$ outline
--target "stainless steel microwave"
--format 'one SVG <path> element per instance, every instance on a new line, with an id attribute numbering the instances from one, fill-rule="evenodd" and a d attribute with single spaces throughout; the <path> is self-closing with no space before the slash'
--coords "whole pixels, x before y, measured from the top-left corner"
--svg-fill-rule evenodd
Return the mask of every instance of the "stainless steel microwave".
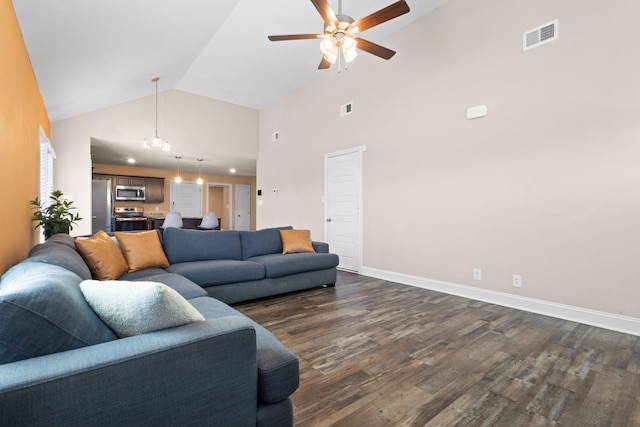
<path id="1" fill-rule="evenodd" d="M 135 186 L 115 185 L 115 200 L 120 201 L 145 201 L 145 186 Z"/>

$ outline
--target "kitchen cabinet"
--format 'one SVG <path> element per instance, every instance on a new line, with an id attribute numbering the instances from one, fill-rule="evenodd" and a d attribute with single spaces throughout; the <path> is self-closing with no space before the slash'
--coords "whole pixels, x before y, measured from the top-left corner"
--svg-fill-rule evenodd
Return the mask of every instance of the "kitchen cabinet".
<path id="1" fill-rule="evenodd" d="M 115 185 L 140 186 L 145 186 L 145 203 L 164 203 L 164 178 L 133 176 L 98 174 L 93 174 L 93 179 L 105 180 L 110 179 L 112 186 L 112 191 L 115 191 Z"/>
<path id="2" fill-rule="evenodd" d="M 93 174 L 92 178 L 98 180 L 112 180 L 113 183 L 114 176 L 113 175 L 99 174 Z"/>
<path id="3" fill-rule="evenodd" d="M 145 186 L 145 177 L 131 176 L 115 176 L 115 185 L 138 186 Z"/>
<path id="4" fill-rule="evenodd" d="M 145 203 L 164 203 L 164 178 L 155 178 L 147 177 L 144 179 L 145 191 Z"/>

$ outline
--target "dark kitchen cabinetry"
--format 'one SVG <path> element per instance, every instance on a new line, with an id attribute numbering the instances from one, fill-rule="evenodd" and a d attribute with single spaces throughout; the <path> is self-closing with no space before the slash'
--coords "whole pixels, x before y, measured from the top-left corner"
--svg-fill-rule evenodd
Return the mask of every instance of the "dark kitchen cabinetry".
<path id="1" fill-rule="evenodd" d="M 114 177 L 113 175 L 99 174 L 93 174 L 93 179 L 100 180 L 112 180 L 112 184 L 113 182 Z"/>
<path id="2" fill-rule="evenodd" d="M 145 199 L 144 203 L 164 203 L 164 178 L 133 176 L 98 174 L 93 174 L 93 179 L 105 180 L 110 179 L 112 186 L 112 191 L 115 191 L 115 185 L 140 186 L 145 186 Z"/>
<path id="3" fill-rule="evenodd" d="M 164 178 L 151 178 L 147 177 L 145 180 L 145 203 L 164 203 Z"/>
<path id="4" fill-rule="evenodd" d="M 115 176 L 115 185 L 136 186 L 145 186 L 145 177 L 131 176 Z"/>

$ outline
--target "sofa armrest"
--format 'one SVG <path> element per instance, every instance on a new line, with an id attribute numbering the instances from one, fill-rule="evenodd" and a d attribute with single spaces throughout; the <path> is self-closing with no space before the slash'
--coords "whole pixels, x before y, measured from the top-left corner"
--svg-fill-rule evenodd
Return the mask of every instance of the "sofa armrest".
<path id="1" fill-rule="evenodd" d="M 73 350 L 0 365 L 0 425 L 82 425 L 103 426 L 126 425 L 217 425 L 234 426 L 255 425 L 257 402 L 256 332 L 250 321 L 240 316 L 228 316 Z"/>
<path id="2" fill-rule="evenodd" d="M 312 241 L 312 244 L 316 253 L 329 253 L 329 244 L 325 242 Z"/>

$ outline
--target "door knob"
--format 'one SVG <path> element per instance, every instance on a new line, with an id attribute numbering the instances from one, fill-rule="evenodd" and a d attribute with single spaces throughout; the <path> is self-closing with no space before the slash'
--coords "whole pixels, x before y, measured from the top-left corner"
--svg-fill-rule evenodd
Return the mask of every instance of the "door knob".
<path id="1" fill-rule="evenodd" d="M 328 219 L 325 221 L 330 222 L 333 220 L 331 218 L 326 218 Z"/>

